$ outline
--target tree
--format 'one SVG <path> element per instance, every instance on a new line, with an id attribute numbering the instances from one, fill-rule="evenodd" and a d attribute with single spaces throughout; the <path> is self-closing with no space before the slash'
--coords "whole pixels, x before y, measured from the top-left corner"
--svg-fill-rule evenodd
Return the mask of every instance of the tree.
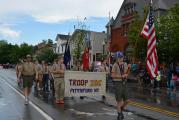
<path id="1" fill-rule="evenodd" d="M 15 63 L 21 58 L 25 58 L 27 54 L 33 54 L 34 52 L 34 47 L 25 43 L 21 44 L 20 46 L 18 45 L 14 45 L 10 44 L 3 40 L 4 41 L 0 41 L 0 63 Z"/>
<path id="2" fill-rule="evenodd" d="M 6 40 L 0 40 L 0 47 L 4 45 L 8 44 Z"/>
<path id="3" fill-rule="evenodd" d="M 81 57 L 82 59 L 82 53 L 84 49 L 84 41 L 86 33 L 85 30 L 79 30 L 79 34 L 78 32 L 77 37 L 76 36 L 73 42 L 74 42 L 74 49 L 72 54 L 74 55 L 72 56 L 78 60 L 80 60 Z"/>
<path id="4" fill-rule="evenodd" d="M 31 45 L 26 44 L 28 43 L 24 43 L 20 45 L 20 49 L 18 54 L 20 54 L 18 55 L 24 58 L 25 58 L 27 54 L 31 54 L 32 55 L 34 51 L 34 47 Z"/>
<path id="5" fill-rule="evenodd" d="M 12 49 L 12 45 L 10 44 L 3 44 L 0 48 L 0 57 L 1 55 L 0 59 L 0 63 L 10 63 L 11 59 L 11 56 L 10 56 Z"/>
<path id="6" fill-rule="evenodd" d="M 17 63 L 18 61 L 21 57 L 19 53 L 20 51 L 20 47 L 17 45 L 13 45 L 10 53 L 10 59 L 11 57 L 10 62 L 11 63 Z"/>
<path id="7" fill-rule="evenodd" d="M 176 7 L 171 8 L 165 16 L 161 16 L 159 19 L 157 30 L 157 37 L 159 40 L 158 50 L 160 61 L 162 61 L 168 63 L 172 61 L 172 60 L 177 61 L 179 61 L 179 54 L 178 56 L 179 50 L 179 17 L 179 5 L 174 6 Z"/>
<path id="8" fill-rule="evenodd" d="M 48 45 L 52 46 L 53 44 L 53 40 L 52 39 L 48 39 L 47 42 Z"/>
<path id="9" fill-rule="evenodd" d="M 55 58 L 56 60 L 58 56 L 58 55 L 53 52 L 54 51 L 48 48 L 47 48 L 43 50 L 41 54 L 37 56 L 37 59 L 41 61 L 44 60 L 48 62 L 53 62 Z"/>

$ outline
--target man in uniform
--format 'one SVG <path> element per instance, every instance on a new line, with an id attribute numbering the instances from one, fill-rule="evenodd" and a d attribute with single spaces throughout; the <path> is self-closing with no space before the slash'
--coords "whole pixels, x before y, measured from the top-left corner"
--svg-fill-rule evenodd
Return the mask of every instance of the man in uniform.
<path id="1" fill-rule="evenodd" d="M 100 68 L 99 66 L 100 70 L 98 71 L 102 72 L 106 72 L 106 74 L 109 74 L 110 73 L 109 68 L 107 65 L 107 60 L 105 59 L 100 62 L 102 62 Z"/>
<path id="2" fill-rule="evenodd" d="M 122 120 L 124 119 L 123 110 L 126 105 L 127 105 L 128 101 L 127 98 L 128 100 L 127 91 L 127 79 L 129 72 L 129 66 L 124 61 L 123 55 L 119 52 L 117 52 L 116 55 L 116 63 L 113 65 L 112 70 L 112 75 L 114 83 L 115 89 L 115 95 L 117 103 L 117 108 L 118 116 L 117 120 Z"/>
<path id="3" fill-rule="evenodd" d="M 42 66 L 37 59 L 35 62 L 36 71 L 38 72 L 38 79 L 36 81 L 36 87 L 37 89 L 35 90 L 42 90 L 42 86 L 43 88 L 42 84 L 43 74 L 43 70 Z"/>
<path id="4" fill-rule="evenodd" d="M 43 88 L 44 92 L 47 92 L 48 94 L 49 90 L 49 83 L 48 85 L 49 81 L 49 76 L 50 70 L 47 62 L 45 61 L 44 65 L 42 66 L 43 68 Z"/>
<path id="5" fill-rule="evenodd" d="M 59 104 L 64 104 L 64 91 L 65 87 L 64 78 L 64 73 L 65 69 L 66 69 L 64 64 L 63 61 L 64 63 L 63 57 L 60 57 L 58 61 L 58 64 L 54 64 L 53 67 L 52 74 L 53 72 L 54 79 L 55 93 L 56 103 Z"/>
<path id="6" fill-rule="evenodd" d="M 80 61 L 78 61 L 77 60 L 76 65 L 73 66 L 73 71 L 82 71 L 82 69 Z"/>
<path id="7" fill-rule="evenodd" d="M 34 79 L 34 78 L 37 79 L 38 77 L 38 76 L 34 63 L 31 62 L 31 55 L 28 55 L 26 56 L 27 60 L 24 64 L 23 62 L 22 69 L 22 71 L 20 71 L 19 78 L 22 76 L 23 78 L 23 84 L 25 99 L 25 105 L 27 105 L 29 100 L 28 99 L 29 94 L 30 94 Z"/>
<path id="8" fill-rule="evenodd" d="M 15 68 L 16 71 L 17 83 L 20 88 L 20 84 L 22 81 L 21 82 L 22 78 L 23 77 L 20 78 L 18 77 L 20 72 L 21 70 L 22 72 L 22 62 L 19 58 L 19 60 Z"/>

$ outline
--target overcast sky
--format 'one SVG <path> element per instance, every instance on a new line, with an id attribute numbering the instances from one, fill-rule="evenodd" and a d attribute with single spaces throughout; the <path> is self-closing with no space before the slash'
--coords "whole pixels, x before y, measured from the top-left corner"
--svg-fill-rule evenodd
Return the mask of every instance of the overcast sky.
<path id="1" fill-rule="evenodd" d="M 111 16 L 116 17 L 119 10 L 123 1 L 124 0 L 0 0 L 0 39 L 5 39 L 14 44 L 16 43 L 19 44 L 25 42 L 32 44 L 38 44 L 41 40 L 50 38 L 54 40 L 57 33 L 66 34 L 74 32 L 74 25 L 78 26 L 78 21 L 85 23 L 87 29 L 95 31 L 104 31 L 107 23 L 109 19 L 109 12 L 110 10 Z M 85 16 L 88 19 L 84 20 Z"/>

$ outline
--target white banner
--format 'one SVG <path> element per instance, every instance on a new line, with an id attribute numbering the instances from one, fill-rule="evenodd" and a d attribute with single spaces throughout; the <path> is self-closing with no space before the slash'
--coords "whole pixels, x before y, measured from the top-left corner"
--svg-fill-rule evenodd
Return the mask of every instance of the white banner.
<path id="1" fill-rule="evenodd" d="M 66 97 L 79 96 L 100 96 L 105 95 L 106 91 L 106 74 L 102 72 L 92 72 L 74 71 L 65 71 L 65 95 Z"/>

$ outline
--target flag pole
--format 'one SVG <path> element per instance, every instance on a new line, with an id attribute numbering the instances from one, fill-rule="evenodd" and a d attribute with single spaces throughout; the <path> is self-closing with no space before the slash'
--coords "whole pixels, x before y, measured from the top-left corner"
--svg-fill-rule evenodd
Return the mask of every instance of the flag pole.
<path id="1" fill-rule="evenodd" d="M 108 31 L 109 29 L 108 33 L 109 31 L 108 35 L 108 42 L 109 46 L 108 50 L 109 48 L 109 69 L 110 69 L 111 59 L 111 49 L 110 51 L 111 47 L 110 49 L 111 45 L 110 46 L 111 42 L 111 41 L 109 41 L 110 39 L 111 40 L 111 32 L 110 19 L 111 19 L 110 16 L 110 11 L 109 13 L 109 24 L 108 28 L 109 26 Z M 110 71 L 111 71 L 112 70 L 110 70 Z"/>

